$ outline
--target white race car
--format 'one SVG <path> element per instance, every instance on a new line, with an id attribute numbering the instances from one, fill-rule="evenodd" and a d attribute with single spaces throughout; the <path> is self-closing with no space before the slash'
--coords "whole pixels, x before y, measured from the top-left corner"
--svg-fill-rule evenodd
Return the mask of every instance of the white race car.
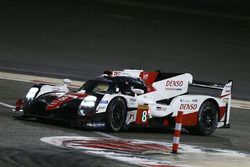
<path id="1" fill-rule="evenodd" d="M 45 84 L 34 85 L 27 94 L 22 106 L 18 105 L 17 108 L 24 111 L 24 117 L 31 117 L 55 119 L 59 120 L 74 121 L 80 126 L 100 128 L 105 128 L 111 131 L 118 131 L 129 128 L 170 127 L 174 126 L 178 111 L 183 111 L 183 125 L 191 134 L 209 135 L 213 133 L 217 127 L 230 127 L 229 119 L 230 115 L 232 81 L 229 81 L 225 84 L 220 84 L 197 81 L 193 81 L 193 76 L 188 73 L 178 73 L 146 72 L 142 70 L 132 70 L 129 69 L 121 71 L 107 71 L 102 75 L 86 82 L 78 91 L 74 92 L 69 91 L 66 84 L 63 86 L 43 85 Z M 192 94 L 190 89 L 197 88 L 220 90 L 219 97 L 201 94 Z"/>

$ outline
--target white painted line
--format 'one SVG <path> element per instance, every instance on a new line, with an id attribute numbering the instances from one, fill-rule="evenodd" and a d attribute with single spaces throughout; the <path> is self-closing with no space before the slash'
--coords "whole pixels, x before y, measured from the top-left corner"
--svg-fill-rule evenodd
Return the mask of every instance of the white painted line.
<path id="1" fill-rule="evenodd" d="M 63 79 L 55 78 L 44 77 L 32 75 L 20 74 L 4 72 L 0 72 L 0 79 L 10 80 L 17 81 L 25 82 L 36 83 L 42 83 L 55 84 L 59 84 L 63 82 Z M 80 81 L 78 81 L 72 80 L 72 84 L 69 85 L 69 87 L 77 88 L 81 87 L 84 82 Z"/>
<path id="2" fill-rule="evenodd" d="M 62 83 L 62 80 L 64 79 L 53 78 L 45 77 L 35 76 L 33 75 L 19 74 L 4 72 L 0 72 L 0 79 L 3 79 L 17 81 L 25 82 L 36 83 L 44 83 L 55 84 Z M 250 110 L 250 101 L 234 100 L 232 100 L 232 106 L 233 108 L 248 109 Z M 78 88 L 85 82 L 81 81 L 72 80 L 72 84 L 68 86 L 72 88 Z"/>
<path id="3" fill-rule="evenodd" d="M 250 102 L 248 101 L 234 100 L 232 100 L 232 107 L 234 108 L 249 109 L 250 109 Z"/>
<path id="4" fill-rule="evenodd" d="M 102 132 L 96 131 L 93 132 L 101 136 L 102 136 L 113 139 L 119 139 L 121 138 L 111 135 L 107 134 Z"/>
<path id="5" fill-rule="evenodd" d="M 7 104 L 7 103 L 0 102 L 0 105 L 8 108 L 14 109 L 15 107 L 15 106 Z"/>

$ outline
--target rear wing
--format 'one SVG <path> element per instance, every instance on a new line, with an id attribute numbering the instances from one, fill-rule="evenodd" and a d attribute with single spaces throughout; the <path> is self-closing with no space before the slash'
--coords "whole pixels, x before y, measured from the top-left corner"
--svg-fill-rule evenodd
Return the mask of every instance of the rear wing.
<path id="1" fill-rule="evenodd" d="M 225 84 L 216 83 L 208 82 L 194 80 L 190 85 L 198 87 L 214 89 L 221 90 L 220 99 L 224 102 L 226 103 L 227 107 L 227 112 L 225 121 L 225 125 L 227 125 L 229 124 L 230 112 L 231 104 L 232 94 L 233 80 L 230 80 Z"/>
<path id="2" fill-rule="evenodd" d="M 223 99 L 227 98 L 231 98 L 232 93 L 232 89 L 233 81 L 231 80 L 229 80 L 226 84 L 216 83 L 203 81 L 193 80 L 193 84 L 192 82 L 190 85 L 198 87 L 207 88 L 221 90 L 221 94 L 220 98 Z"/>

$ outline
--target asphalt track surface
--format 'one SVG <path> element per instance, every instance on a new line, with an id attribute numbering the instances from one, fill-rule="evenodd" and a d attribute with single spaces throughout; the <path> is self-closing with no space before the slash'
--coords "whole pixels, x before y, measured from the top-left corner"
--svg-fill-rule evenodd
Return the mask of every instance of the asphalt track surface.
<path id="1" fill-rule="evenodd" d="M 97 137 L 103 137 L 94 130 L 78 129 L 72 128 L 67 124 L 58 122 L 44 121 L 39 121 L 34 119 L 26 120 L 17 119 L 11 109 L 0 105 L 0 166 L 21 166 L 25 167 L 32 166 L 40 166 L 44 167 L 51 166 L 105 166 L 103 167 L 112 166 L 118 162 L 116 161 L 81 153 L 82 152 L 69 149 L 61 148 L 49 145 L 40 141 L 40 138 L 52 136 L 74 136 Z M 184 132 L 181 138 L 181 144 L 185 144 L 201 146 L 209 148 L 214 148 L 234 150 L 250 154 L 250 145 L 249 141 L 250 137 L 250 131 L 248 130 L 250 113 L 249 110 L 238 109 L 232 108 L 231 122 L 232 126 L 230 129 L 217 129 L 215 133 L 211 136 L 206 137 L 190 135 Z M 154 129 L 152 130 L 133 130 L 117 133 L 110 133 L 103 131 L 104 133 L 124 139 L 137 139 L 153 141 L 168 142 L 172 143 L 173 133 L 171 130 L 160 130 Z M 26 91 L 33 83 L 29 83 L 4 80 L 0 80 L 0 101 L 7 104 L 14 105 L 16 98 L 24 96 Z M 119 162 L 118 166 L 134 166 L 125 163 Z"/>
<path id="2" fill-rule="evenodd" d="M 99 1 L 71 1 L 71 3 L 64 3 L 44 1 L 33 2 L 29 1 L 0 1 L 0 70 L 5 71 L 39 75 L 44 76 L 84 80 L 100 74 L 104 69 L 118 69 L 134 67 L 142 67 L 147 70 L 159 69 L 169 72 L 190 72 L 197 79 L 219 82 L 224 82 L 229 79 L 234 79 L 234 98 L 250 100 L 249 78 L 250 28 L 250 20 L 245 10 L 230 12 L 230 5 L 223 14 L 216 12 L 220 9 L 207 13 L 209 9 L 202 11 L 188 8 L 182 9 L 156 4 L 152 8 L 147 5 L 139 5 Z M 50 136 L 101 136 L 94 131 L 73 129 L 66 124 L 46 122 L 41 122 L 34 120 L 21 120 L 14 118 L 9 108 L 0 106 L 0 166 L 84 166 L 113 166 L 116 161 L 80 153 L 76 151 L 54 147 L 40 141 L 40 138 Z M 194 136 L 183 133 L 181 143 L 217 148 L 236 150 L 250 153 L 249 110 L 237 109 L 233 108 L 231 118 L 232 127 L 228 129 L 218 129 L 214 135 L 208 137 Z M 26 91 L 31 85 L 30 83 L 0 80 L 0 102 L 14 105 L 16 99 L 25 95 Z M 133 138 L 158 141 L 172 141 L 172 132 L 152 131 L 130 131 L 110 134 L 122 138 Z M 125 163 L 119 162 L 119 166 L 132 166 Z M 245 9 L 243 4 L 240 9 Z"/>

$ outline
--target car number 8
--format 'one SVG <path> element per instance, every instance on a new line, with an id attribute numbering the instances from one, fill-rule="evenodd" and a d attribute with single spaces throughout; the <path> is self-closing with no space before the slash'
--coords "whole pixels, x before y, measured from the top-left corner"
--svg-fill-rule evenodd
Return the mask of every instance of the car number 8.
<path id="1" fill-rule="evenodd" d="M 142 122 L 146 122 L 147 120 L 147 111 L 143 111 L 142 114 Z"/>

